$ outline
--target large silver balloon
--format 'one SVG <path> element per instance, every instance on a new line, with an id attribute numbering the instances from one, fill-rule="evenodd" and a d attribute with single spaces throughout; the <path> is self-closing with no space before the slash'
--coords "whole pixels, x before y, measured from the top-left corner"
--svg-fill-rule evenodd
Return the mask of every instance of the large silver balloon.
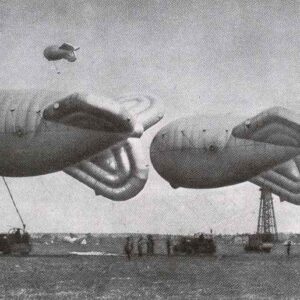
<path id="1" fill-rule="evenodd" d="M 16 177 L 40 175 L 62 170 L 93 189 L 98 194 L 114 200 L 126 200 L 136 195 L 143 189 L 148 177 L 148 163 L 145 159 L 140 139 L 144 131 L 159 121 L 163 116 L 162 106 L 158 100 L 150 96 L 135 96 L 117 99 L 112 99 L 81 93 L 68 94 L 63 92 L 22 90 L 18 91 L 8 90 L 0 90 L 0 176 L 11 176 Z"/>
<path id="2" fill-rule="evenodd" d="M 162 128 L 152 141 L 151 148 L 151 160 L 158 173 L 170 183 L 172 187 L 201 188 L 214 188 L 249 181 L 263 187 L 268 188 L 281 199 L 300 205 L 300 115 L 281 107 L 274 107 L 262 112 L 256 116 L 245 120 L 239 124 L 234 116 L 197 116 L 179 119 Z"/>

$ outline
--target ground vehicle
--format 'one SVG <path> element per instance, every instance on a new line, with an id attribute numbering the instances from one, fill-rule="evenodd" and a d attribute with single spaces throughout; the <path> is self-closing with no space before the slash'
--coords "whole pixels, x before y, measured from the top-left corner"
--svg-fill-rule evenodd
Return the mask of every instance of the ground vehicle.
<path id="1" fill-rule="evenodd" d="M 198 236 L 196 235 L 192 237 L 185 236 L 180 239 L 178 243 L 174 245 L 173 249 L 173 253 L 176 255 L 195 255 L 208 254 L 212 254 L 216 252 L 216 246 L 213 239 L 211 235 L 206 235 L 202 234 Z"/>
<path id="2" fill-rule="evenodd" d="M 245 251 L 268 252 L 270 252 L 273 246 L 272 239 L 267 236 L 266 236 L 259 234 L 248 235 L 248 241 L 245 245 L 244 247 Z"/>
<path id="3" fill-rule="evenodd" d="M 13 204 L 20 219 L 23 228 L 13 228 L 8 231 L 8 233 L 0 233 L 0 251 L 4 254 L 28 255 L 32 249 L 31 240 L 29 233 L 25 230 L 26 226 L 18 209 L 14 200 L 13 196 L 7 183 L 4 177 L 2 177 L 4 183 L 6 187 Z"/>
<path id="4" fill-rule="evenodd" d="M 28 255 L 32 248 L 30 234 L 23 229 L 17 228 L 13 228 L 7 233 L 1 233 L 0 236 L 0 250 L 3 254 L 24 255 Z"/>

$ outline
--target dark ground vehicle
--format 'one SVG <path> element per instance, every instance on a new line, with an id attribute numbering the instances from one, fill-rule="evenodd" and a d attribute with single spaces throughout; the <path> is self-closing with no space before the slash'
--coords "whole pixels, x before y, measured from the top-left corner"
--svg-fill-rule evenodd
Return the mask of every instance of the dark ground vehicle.
<path id="1" fill-rule="evenodd" d="M 176 255 L 190 255 L 213 254 L 216 252 L 216 246 L 213 239 L 211 235 L 206 236 L 202 234 L 200 236 L 188 237 L 182 237 L 178 243 L 174 245 L 173 249 L 173 253 Z"/>
<path id="2" fill-rule="evenodd" d="M 31 240 L 29 233 L 24 230 L 17 228 L 13 228 L 7 233 L 1 233 L 0 236 L 0 250 L 3 254 L 22 255 L 28 255 L 32 249 Z"/>
<path id="3" fill-rule="evenodd" d="M 267 236 L 269 235 L 254 234 L 248 236 L 248 241 L 245 245 L 244 247 L 245 251 L 264 252 L 270 252 L 273 246 L 272 239 L 272 237 Z"/>

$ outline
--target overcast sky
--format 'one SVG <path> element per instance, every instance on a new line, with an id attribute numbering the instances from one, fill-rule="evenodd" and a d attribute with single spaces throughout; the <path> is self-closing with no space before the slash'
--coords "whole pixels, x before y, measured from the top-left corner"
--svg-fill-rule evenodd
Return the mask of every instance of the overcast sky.
<path id="1" fill-rule="evenodd" d="M 164 120 L 149 130 L 144 136 L 145 151 L 149 154 L 149 147 L 151 140 L 159 128 L 178 117 L 196 113 L 203 114 L 225 113 L 252 116 L 264 109 L 277 105 L 285 106 L 296 111 L 300 111 L 299 98 L 300 87 L 299 74 L 299 7 L 299 1 L 133 1 L 52 1 L 46 0 L 26 1 L 0 0 L 0 80 L 2 88 L 42 88 L 67 90 L 71 92 L 82 91 L 113 97 L 128 93 L 150 93 L 158 96 L 165 102 L 166 112 Z M 219 233 L 254 232 L 256 228 L 259 202 L 259 188 L 249 183 L 211 190 L 172 189 L 151 167 L 149 179 L 143 191 L 136 198 L 120 203 L 96 196 L 92 190 L 62 172 L 44 176 L 28 178 L 7 178 L 9 185 L 30 231 L 117 232 L 189 233 L 212 230 Z M 77 62 L 71 63 L 63 61 L 56 63 L 62 74 L 57 75 L 53 65 L 42 56 L 45 46 L 67 42 L 80 46 Z M 280 203 L 278 197 L 273 197 L 279 231 L 300 231 L 300 207 L 287 203 Z M 0 184 L 0 231 L 19 224 L 17 216 L 3 184 Z"/>

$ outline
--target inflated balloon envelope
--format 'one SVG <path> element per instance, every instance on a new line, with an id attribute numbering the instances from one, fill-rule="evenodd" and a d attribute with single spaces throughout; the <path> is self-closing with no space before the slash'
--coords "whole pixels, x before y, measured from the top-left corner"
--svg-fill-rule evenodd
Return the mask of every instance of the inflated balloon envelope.
<path id="1" fill-rule="evenodd" d="M 1 137 L 0 150 L 0 176 L 31 176 L 40 175 L 62 170 L 73 177 L 95 190 L 96 194 L 115 200 L 125 200 L 133 197 L 141 191 L 147 181 L 148 173 L 148 163 L 145 159 L 140 140 L 144 131 L 159 121 L 163 116 L 163 107 L 161 101 L 151 96 L 131 96 L 120 98 L 114 100 L 85 93 L 74 93 L 70 94 L 61 92 L 24 90 L 17 91 L 5 90 L 0 92 L 0 111 L 1 115 L 0 126 Z"/>
<path id="2" fill-rule="evenodd" d="M 80 47 L 76 47 L 68 43 L 64 43 L 60 46 L 56 45 L 51 45 L 45 48 L 44 51 L 44 55 L 46 59 L 50 61 L 54 61 L 64 59 L 70 62 L 72 62 L 76 61 L 76 57 L 75 52 L 76 51 L 80 49 Z"/>
<path id="3" fill-rule="evenodd" d="M 231 115 L 203 116 L 199 115 L 175 120 L 160 130 L 153 140 L 150 151 L 152 164 L 159 174 L 164 178 L 175 188 L 181 187 L 190 188 L 215 188 L 249 181 L 266 189 L 279 196 L 281 200 L 300 205 L 300 115 L 282 107 L 272 107 L 253 117 L 247 119 L 239 124 L 235 122 L 235 116 Z"/>

